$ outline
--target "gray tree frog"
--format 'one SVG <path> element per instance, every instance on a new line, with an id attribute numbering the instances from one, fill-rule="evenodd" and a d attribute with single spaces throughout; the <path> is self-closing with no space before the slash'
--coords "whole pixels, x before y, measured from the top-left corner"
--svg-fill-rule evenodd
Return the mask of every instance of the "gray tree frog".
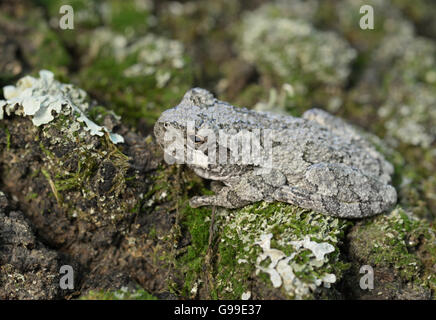
<path id="1" fill-rule="evenodd" d="M 301 118 L 235 107 L 217 99 L 205 89 L 193 88 L 187 92 L 179 105 L 163 112 L 155 124 L 154 131 L 157 141 L 164 150 L 166 154 L 177 160 L 183 160 L 189 147 L 195 156 L 186 164 L 198 175 L 204 178 L 213 180 L 211 185 L 216 195 L 193 197 L 189 203 L 194 207 L 213 205 L 229 208 L 237 208 L 262 200 L 269 202 L 281 201 L 326 214 L 346 218 L 361 218 L 381 213 L 391 208 L 397 201 L 396 189 L 390 185 L 393 167 L 356 129 L 342 120 L 320 109 L 312 109 L 305 112 Z M 210 148 L 200 148 L 205 145 L 232 151 L 232 145 L 227 143 L 223 146 L 219 138 L 210 139 L 200 132 L 213 132 L 217 137 L 224 131 L 230 136 L 235 136 L 242 131 L 255 133 L 260 131 L 269 131 L 271 162 L 267 169 L 257 164 L 217 160 L 205 163 L 204 159 L 210 156 Z M 259 139 L 263 158 L 268 145 L 266 138 L 256 134 Z M 186 147 L 182 155 L 169 151 L 175 144 L 179 147 Z"/>

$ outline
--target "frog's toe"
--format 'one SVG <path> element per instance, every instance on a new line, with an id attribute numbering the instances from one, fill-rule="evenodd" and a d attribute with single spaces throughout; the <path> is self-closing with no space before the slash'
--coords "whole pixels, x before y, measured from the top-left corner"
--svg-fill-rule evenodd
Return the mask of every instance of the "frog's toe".
<path id="1" fill-rule="evenodd" d="M 218 195 L 216 196 L 195 196 L 190 199 L 189 203 L 192 208 L 195 208 L 205 206 L 218 206 L 228 208 L 237 208 L 229 202 L 224 198 Z"/>
<path id="2" fill-rule="evenodd" d="M 212 199 L 210 199 L 214 197 L 204 196 L 193 196 L 189 201 L 189 203 L 192 208 L 196 208 L 209 205 L 213 203 Z"/>

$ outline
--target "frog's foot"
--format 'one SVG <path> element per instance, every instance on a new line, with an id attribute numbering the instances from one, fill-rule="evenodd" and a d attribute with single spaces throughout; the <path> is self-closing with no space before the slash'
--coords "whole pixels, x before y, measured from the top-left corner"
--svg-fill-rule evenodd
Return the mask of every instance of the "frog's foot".
<path id="1" fill-rule="evenodd" d="M 251 202 L 243 200 L 237 196 L 235 192 L 228 187 L 222 187 L 219 192 L 215 195 L 211 196 L 195 196 L 190 199 L 190 206 L 194 208 L 205 206 L 218 206 L 227 208 L 231 209 L 243 207 Z"/>
<path id="2" fill-rule="evenodd" d="M 217 206 L 229 208 L 233 208 L 233 206 L 220 196 L 193 196 L 189 201 L 189 203 L 192 208 L 196 208 L 204 206 Z"/>
<path id="3" fill-rule="evenodd" d="M 312 166 L 306 174 L 304 183 L 301 187 L 283 186 L 274 192 L 273 197 L 276 200 L 289 203 L 319 212 L 331 215 L 347 218 L 360 218 L 370 216 L 381 213 L 388 210 L 396 203 L 397 197 L 395 189 L 391 186 L 376 179 L 363 174 L 360 170 L 355 169 L 342 164 L 328 164 L 321 163 Z"/>

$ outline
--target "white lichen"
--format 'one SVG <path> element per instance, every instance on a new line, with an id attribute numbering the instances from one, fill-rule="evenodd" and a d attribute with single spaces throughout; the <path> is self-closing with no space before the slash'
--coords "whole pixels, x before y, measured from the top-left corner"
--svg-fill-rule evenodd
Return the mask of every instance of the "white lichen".
<path id="1" fill-rule="evenodd" d="M 6 101 L 2 100 L 0 100 L 0 120 L 2 120 L 4 116 L 4 106 L 6 106 Z"/>
<path id="2" fill-rule="evenodd" d="M 237 245 L 238 249 L 235 258 L 241 268 L 254 268 L 257 274 L 266 273 L 272 286 L 287 294 L 291 298 L 300 299 L 309 298 L 322 286 L 327 288 L 341 276 L 341 269 L 336 265 L 340 258 L 332 253 L 337 250 L 337 246 L 346 224 L 338 219 L 307 211 L 281 203 L 273 204 L 263 203 L 232 211 L 221 209 L 217 213 L 223 226 L 221 240 L 222 245 L 231 247 Z M 230 279 L 221 279 L 223 287 L 232 283 Z"/>
<path id="3" fill-rule="evenodd" d="M 285 115 L 289 114 L 286 108 L 287 102 L 292 99 L 295 95 L 295 90 L 293 86 L 288 83 L 284 83 L 281 88 L 279 92 L 275 88 L 271 88 L 269 93 L 269 97 L 267 102 L 263 101 L 259 101 L 254 107 L 255 110 L 260 111 L 265 111 L 272 112 Z"/>
<path id="4" fill-rule="evenodd" d="M 306 20 L 288 14 L 288 10 L 279 5 L 275 11 L 272 6 L 268 4 L 244 15 L 242 25 L 239 48 L 243 58 L 252 63 L 262 72 L 279 78 L 297 88 L 302 87 L 309 87 L 313 85 L 340 86 L 344 84 L 350 72 L 350 64 L 356 56 L 356 51 L 343 39 L 333 32 L 317 30 Z"/>
<path id="5" fill-rule="evenodd" d="M 251 292 L 249 291 L 245 292 L 241 295 L 241 300 L 249 300 L 251 296 Z"/>
<path id="6" fill-rule="evenodd" d="M 383 103 L 378 111 L 378 115 L 384 122 L 388 135 L 408 144 L 419 146 L 427 148 L 436 141 L 436 110 L 435 106 L 436 96 L 434 89 L 436 82 L 436 45 L 427 39 L 415 35 L 412 28 L 406 32 L 387 36 L 375 52 L 373 59 L 375 69 L 380 65 L 389 66 L 383 76 L 387 84 L 387 88 Z"/>
<path id="7" fill-rule="evenodd" d="M 304 248 L 311 250 L 317 260 L 324 260 L 324 256 L 329 253 L 334 252 L 335 248 L 330 244 L 326 242 L 320 243 L 314 242 L 316 241 L 311 241 L 309 237 L 307 236 L 303 239 L 305 240 L 291 242 L 291 244 L 296 248 L 294 249 L 298 250 L 303 247 Z"/>
<path id="8" fill-rule="evenodd" d="M 381 35 L 392 34 L 400 34 L 405 24 L 410 24 L 407 19 L 404 18 L 400 10 L 389 0 L 341 0 L 335 7 L 339 27 L 344 33 L 353 32 L 356 37 L 355 33 L 361 33 L 366 39 L 371 39 L 371 37 L 367 37 L 366 30 L 362 30 L 358 22 L 362 16 L 360 12 L 360 8 L 365 5 L 370 5 L 374 10 L 376 16 L 375 25 L 373 32 Z"/>
<path id="9" fill-rule="evenodd" d="M 184 55 L 184 48 L 181 42 L 169 39 L 149 33 L 146 35 L 138 38 L 132 39 L 124 35 L 116 33 L 106 28 L 99 28 L 94 31 L 93 41 L 90 43 L 89 54 L 90 59 L 100 54 L 112 56 L 120 63 L 129 59 L 135 62 L 125 68 L 123 75 L 127 77 L 152 76 L 156 77 L 157 86 L 160 88 L 164 87 L 172 77 L 172 71 L 181 69 L 185 66 Z"/>
<path id="10" fill-rule="evenodd" d="M 290 263 L 294 260 L 298 253 L 303 249 L 309 249 L 316 260 L 323 263 L 325 259 L 325 255 L 334 251 L 334 247 L 330 244 L 326 242 L 319 243 L 312 241 L 307 237 L 303 240 L 291 242 L 296 251 L 287 257 L 281 250 L 271 248 L 271 240 L 274 234 L 270 233 L 260 235 L 260 241 L 256 242 L 264 251 L 258 257 L 256 263 L 257 274 L 260 270 L 268 274 L 274 288 L 279 288 L 283 286 L 284 290 L 289 294 L 295 295 L 296 299 L 301 299 L 322 284 L 327 288 L 337 280 L 335 274 L 325 274 L 321 277 L 314 280 L 313 283 L 305 283 L 296 276 L 297 269 Z M 261 263 L 269 258 L 270 264 L 266 267 L 262 266 Z"/>
<path id="11" fill-rule="evenodd" d="M 7 86 L 3 88 L 3 93 L 6 100 L 0 100 L 0 119 L 3 119 L 4 113 L 9 116 L 13 114 L 20 116 L 29 116 L 35 126 L 41 126 L 49 123 L 54 120 L 57 115 L 62 114 L 67 115 L 71 114 L 79 123 L 83 123 L 83 128 L 91 135 L 103 136 L 106 131 L 112 142 L 116 144 L 124 142 L 124 138 L 120 135 L 110 132 L 106 127 L 98 125 L 89 119 L 86 115 L 89 105 L 86 92 L 69 84 L 63 84 L 55 80 L 52 72 L 45 70 L 40 70 L 38 79 L 30 76 L 25 76 L 18 81 L 16 86 Z M 70 129 L 78 130 L 81 126 L 71 125 Z"/>

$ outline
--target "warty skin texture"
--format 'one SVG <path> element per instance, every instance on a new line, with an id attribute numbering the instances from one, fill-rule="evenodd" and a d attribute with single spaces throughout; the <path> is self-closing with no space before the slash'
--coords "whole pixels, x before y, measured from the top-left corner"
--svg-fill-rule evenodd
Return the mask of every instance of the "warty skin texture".
<path id="1" fill-rule="evenodd" d="M 211 93 L 204 89 L 194 88 L 187 92 L 179 105 L 162 113 L 155 125 L 154 131 L 157 141 L 167 153 L 174 141 L 168 138 L 168 134 L 179 137 L 179 145 L 185 147 L 190 145 L 199 156 L 186 164 L 198 175 L 204 178 L 214 180 L 212 186 L 216 194 L 212 196 L 199 196 L 191 199 L 191 206 L 195 207 L 213 205 L 229 208 L 237 208 L 259 201 L 281 201 L 326 214 L 346 218 L 361 218 L 381 213 L 391 208 L 397 201 L 396 191 L 390 184 L 393 166 L 362 137 L 352 126 L 320 109 L 311 109 L 304 113 L 302 118 L 298 118 L 239 108 L 215 99 Z M 209 140 L 200 134 L 206 129 L 213 131 L 217 138 L 223 131 L 233 136 L 242 131 L 249 132 L 270 132 L 272 141 L 271 148 L 271 164 L 262 167 L 254 164 L 215 162 L 206 164 L 198 159 L 207 158 L 207 154 L 197 149 L 203 144 L 212 144 L 216 149 L 220 147 L 220 139 Z M 261 138 L 262 156 L 266 157 L 266 138 Z M 195 132 L 191 135 L 187 130 L 188 123 L 194 124 Z M 230 150 L 232 146 L 228 144 L 224 147 Z"/>

